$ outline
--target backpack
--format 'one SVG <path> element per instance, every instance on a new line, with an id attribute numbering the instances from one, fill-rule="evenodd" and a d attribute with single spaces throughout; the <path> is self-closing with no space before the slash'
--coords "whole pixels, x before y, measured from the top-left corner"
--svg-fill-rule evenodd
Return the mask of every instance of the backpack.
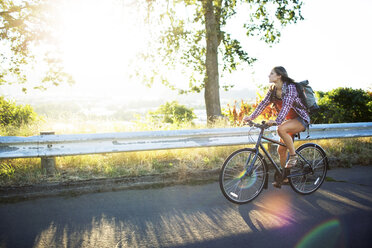
<path id="1" fill-rule="evenodd" d="M 307 109 L 308 113 L 311 115 L 315 114 L 319 109 L 319 107 L 316 102 L 316 98 L 313 90 L 309 84 L 309 81 L 307 80 L 299 82 L 297 82 L 295 83 L 299 98 L 300 98 L 303 104 Z"/>

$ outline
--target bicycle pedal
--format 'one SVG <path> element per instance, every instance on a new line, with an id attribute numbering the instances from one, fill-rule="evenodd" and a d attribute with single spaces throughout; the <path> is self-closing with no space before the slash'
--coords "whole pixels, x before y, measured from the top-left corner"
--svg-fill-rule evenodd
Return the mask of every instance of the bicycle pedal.
<path id="1" fill-rule="evenodd" d="M 275 181 L 275 182 L 272 183 L 273 186 L 277 188 L 281 189 L 281 183 Z"/>

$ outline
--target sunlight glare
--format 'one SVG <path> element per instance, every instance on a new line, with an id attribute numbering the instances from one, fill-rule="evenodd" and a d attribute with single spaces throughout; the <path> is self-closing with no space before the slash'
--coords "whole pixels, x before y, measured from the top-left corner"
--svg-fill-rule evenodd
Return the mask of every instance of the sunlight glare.
<path id="1" fill-rule="evenodd" d="M 252 222 L 258 230 L 275 228 L 279 228 L 291 225 L 294 221 L 294 215 L 291 209 L 291 200 L 289 195 L 285 192 L 281 192 L 281 194 L 275 193 L 271 193 L 267 194 L 262 202 L 255 202 L 254 204 L 259 207 L 259 209 L 250 211 L 249 216 Z"/>
<path id="2" fill-rule="evenodd" d="M 131 9 L 131 6 L 127 6 L 119 1 L 108 1 L 68 0 L 60 3 L 60 7 L 57 14 L 58 18 L 57 27 L 60 31 L 59 35 L 66 71 L 72 74 L 82 91 L 87 89 L 98 94 L 104 89 L 108 87 L 115 90 L 128 91 L 133 90 L 133 84 L 128 83 L 129 73 L 127 68 L 133 58 L 144 45 L 144 35 L 143 25 L 137 25 L 139 15 L 136 8 Z"/>

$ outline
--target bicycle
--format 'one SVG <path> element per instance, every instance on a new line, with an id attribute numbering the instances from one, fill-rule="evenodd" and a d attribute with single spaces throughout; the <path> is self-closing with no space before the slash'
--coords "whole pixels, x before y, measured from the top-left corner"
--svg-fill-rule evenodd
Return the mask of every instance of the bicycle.
<path id="1" fill-rule="evenodd" d="M 274 165 L 275 171 L 274 179 L 279 183 L 279 188 L 285 178 L 288 178 L 289 184 L 294 191 L 300 194 L 306 195 L 315 192 L 321 186 L 325 179 L 328 167 L 328 158 L 323 148 L 315 143 L 307 143 L 302 145 L 295 150 L 298 157 L 298 161 L 296 165 L 290 169 L 284 169 L 274 161 L 270 154 L 265 148 L 262 143 L 262 139 L 278 145 L 285 146 L 285 144 L 264 136 L 264 130 L 271 127 L 263 121 L 262 124 L 248 122 L 249 126 L 259 128 L 260 130 L 257 141 L 254 148 L 245 148 L 237 150 L 230 154 L 224 162 L 220 172 L 219 180 L 221 191 L 226 198 L 233 203 L 242 204 L 249 202 L 256 198 L 263 190 L 268 188 L 268 173 L 269 169 L 265 159 L 260 150 L 261 149 L 272 164 Z"/>

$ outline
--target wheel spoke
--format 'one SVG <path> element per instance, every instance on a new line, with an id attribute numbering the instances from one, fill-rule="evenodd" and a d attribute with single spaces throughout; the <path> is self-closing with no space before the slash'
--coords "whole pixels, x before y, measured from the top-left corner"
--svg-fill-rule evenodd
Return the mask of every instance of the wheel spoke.
<path id="1" fill-rule="evenodd" d="M 308 177 L 304 176 L 304 180 L 302 186 L 303 191 L 305 191 L 306 184 L 307 180 L 307 178 Z"/>
<path id="2" fill-rule="evenodd" d="M 317 164 L 313 166 L 313 169 L 317 168 L 320 163 L 323 162 L 326 157 L 323 157 Z"/>
<path id="3" fill-rule="evenodd" d="M 229 191 L 231 191 L 232 188 L 238 184 L 239 184 L 240 180 L 230 180 L 232 181 L 228 181 L 225 185 L 226 185 L 226 189 Z"/>
<path id="4" fill-rule="evenodd" d="M 267 173 L 266 170 L 266 166 L 261 156 L 255 157 L 256 155 L 254 151 L 247 149 L 243 149 L 235 152 L 227 158 L 223 166 L 220 177 L 220 186 L 222 191 L 227 199 L 233 202 L 238 203 L 244 203 L 252 200 L 262 191 Z M 247 171 L 251 167 L 252 169 L 248 175 Z M 253 160 L 255 162 L 252 164 Z"/>
<path id="5" fill-rule="evenodd" d="M 326 175 L 327 168 L 326 167 L 326 157 L 319 147 L 312 144 L 305 144 L 297 150 L 304 162 L 303 166 L 308 164 L 312 167 L 312 172 L 308 172 L 304 171 L 307 175 L 296 177 L 298 176 L 290 177 L 290 182 L 293 189 L 297 192 L 303 194 L 309 194 L 316 191 L 320 186 L 323 182 Z M 302 168 L 302 166 L 299 166 L 299 174 L 306 168 Z"/>
<path id="6" fill-rule="evenodd" d="M 236 193 L 236 189 L 237 189 L 240 182 L 241 181 L 237 181 L 235 184 L 228 188 L 227 192 L 232 192 Z"/>
<path id="7" fill-rule="evenodd" d="M 237 175 L 241 174 L 239 173 L 230 173 L 226 172 L 225 174 L 225 178 L 226 176 L 230 176 L 234 178 L 238 176 Z"/>

